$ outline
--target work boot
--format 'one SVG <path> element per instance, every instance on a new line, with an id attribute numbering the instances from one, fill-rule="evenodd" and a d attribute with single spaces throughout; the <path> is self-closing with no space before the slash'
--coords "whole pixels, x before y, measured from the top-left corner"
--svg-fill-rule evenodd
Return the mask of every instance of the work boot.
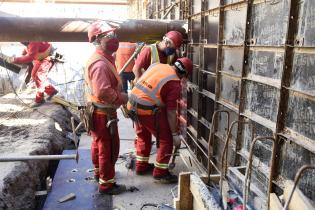
<path id="1" fill-rule="evenodd" d="M 53 96 L 55 96 L 58 92 L 56 89 L 52 94 L 47 96 L 46 99 L 48 101 L 50 101 L 51 100 Z"/>
<path id="2" fill-rule="evenodd" d="M 153 163 L 149 163 L 146 169 L 142 171 L 137 171 L 136 169 L 136 174 L 139 175 L 143 175 L 152 174 L 154 168 L 154 164 Z"/>
<path id="3" fill-rule="evenodd" d="M 104 189 L 99 188 L 99 193 L 102 194 L 113 195 L 117 195 L 127 191 L 127 189 L 125 185 L 121 185 L 114 183 L 112 187 L 109 189 L 104 190 Z"/>
<path id="4" fill-rule="evenodd" d="M 152 177 L 154 178 L 156 182 L 163 184 L 168 184 L 177 183 L 178 181 L 178 177 L 176 175 L 172 175 L 172 174 L 168 172 L 166 175 L 156 176 Z"/>
<path id="5" fill-rule="evenodd" d="M 42 101 L 38 102 L 35 101 L 29 105 L 31 107 L 29 108 L 34 108 L 38 107 L 44 103 L 45 103 L 45 100 L 40 100 Z"/>

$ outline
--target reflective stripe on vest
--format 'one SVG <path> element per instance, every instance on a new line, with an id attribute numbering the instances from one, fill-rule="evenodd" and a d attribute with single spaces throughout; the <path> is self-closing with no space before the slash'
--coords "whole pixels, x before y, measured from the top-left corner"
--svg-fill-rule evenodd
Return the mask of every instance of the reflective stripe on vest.
<path id="1" fill-rule="evenodd" d="M 140 79 L 132 90 L 130 95 L 130 99 L 127 105 L 127 109 L 132 110 L 137 109 L 137 113 L 141 115 L 148 115 L 152 114 L 152 110 L 144 110 L 140 108 L 137 108 L 137 103 L 146 106 L 152 106 L 152 108 L 158 106 L 160 107 L 163 106 L 163 101 L 162 103 L 160 92 L 162 88 L 168 81 L 175 80 L 179 80 L 179 79 L 174 69 L 170 65 L 166 64 L 157 64 L 155 65 L 151 65 L 147 71 L 142 75 Z"/>
<path id="2" fill-rule="evenodd" d="M 151 64 L 157 63 L 161 63 L 160 60 L 158 51 L 157 46 L 157 44 L 150 44 L 152 45 L 148 45 L 150 46 L 151 54 Z M 168 56 L 167 59 L 167 64 L 171 64 L 173 59 L 174 59 L 174 55 L 170 55 L 172 56 Z"/>
<path id="3" fill-rule="evenodd" d="M 121 86 L 121 80 L 118 74 L 114 65 L 108 60 L 103 56 L 98 54 L 99 53 L 94 53 L 89 59 L 86 64 L 84 72 L 85 84 L 85 89 L 86 97 L 88 102 L 93 102 L 93 104 L 101 108 L 118 108 L 114 105 L 108 104 L 104 104 L 100 99 L 93 95 L 93 91 L 91 83 L 91 81 L 88 74 L 90 66 L 96 62 L 96 61 L 100 60 L 104 61 L 109 68 L 110 68 L 118 82 L 118 86 Z"/>

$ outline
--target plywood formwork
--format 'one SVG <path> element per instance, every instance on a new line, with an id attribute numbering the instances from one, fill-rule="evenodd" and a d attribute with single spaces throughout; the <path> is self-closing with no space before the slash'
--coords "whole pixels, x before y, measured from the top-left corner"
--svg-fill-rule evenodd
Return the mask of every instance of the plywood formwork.
<path id="1" fill-rule="evenodd" d="M 315 164 L 315 36 L 315 1 L 275 0 L 250 0 L 246 1 L 230 0 L 188 0 L 174 1 L 150 0 L 148 18 L 161 18 L 165 12 L 164 8 L 172 2 L 178 2 L 178 9 L 171 12 L 170 19 L 188 19 L 188 42 L 186 51 L 194 64 L 194 72 L 188 84 L 191 90 L 182 101 L 187 103 L 186 117 L 182 122 L 187 122 L 187 132 L 186 139 L 192 155 L 196 158 L 203 167 L 213 173 L 217 173 L 214 168 L 221 168 L 221 157 L 227 131 L 229 127 L 225 113 L 219 114 L 212 125 L 212 117 L 216 110 L 227 110 L 230 114 L 231 122 L 236 120 L 249 122 L 245 124 L 240 123 L 233 129 L 229 149 L 228 166 L 245 166 L 248 159 L 250 145 L 254 136 L 274 136 L 276 140 L 276 157 L 271 161 L 271 142 L 266 141 L 258 143 L 254 150 L 254 163 L 252 179 L 253 184 L 267 197 L 268 177 L 271 172 L 273 179 L 272 191 L 280 194 L 283 189 L 285 180 L 289 179 L 293 180 L 298 169 L 305 164 Z M 299 186 L 308 198 L 315 200 L 315 172 L 308 172 L 302 179 Z M 208 167 L 209 159 L 215 166 Z M 269 170 L 272 161 L 274 167 Z M 210 132 L 212 126 L 214 129 Z"/>

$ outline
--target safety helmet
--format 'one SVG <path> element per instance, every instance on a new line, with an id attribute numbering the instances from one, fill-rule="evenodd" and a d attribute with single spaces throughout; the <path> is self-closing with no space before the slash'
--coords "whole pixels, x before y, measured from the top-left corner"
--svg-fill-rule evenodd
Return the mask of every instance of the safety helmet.
<path id="1" fill-rule="evenodd" d="M 176 31 L 169 31 L 169 32 L 165 34 L 165 38 L 166 37 L 172 40 L 175 46 L 175 48 L 179 48 L 181 46 L 183 39 L 182 34 L 180 32 Z"/>
<path id="2" fill-rule="evenodd" d="M 106 34 L 115 30 L 115 28 L 114 28 L 109 25 L 104 21 L 95 21 L 89 26 L 88 31 L 88 36 L 89 42 L 93 42 L 96 38 L 98 36 L 102 34 Z"/>
<path id="3" fill-rule="evenodd" d="M 181 74 L 182 73 L 191 74 L 193 69 L 193 65 L 192 61 L 189 58 L 185 57 L 181 57 L 183 58 L 178 58 L 175 62 L 174 64 L 177 68 Z"/>

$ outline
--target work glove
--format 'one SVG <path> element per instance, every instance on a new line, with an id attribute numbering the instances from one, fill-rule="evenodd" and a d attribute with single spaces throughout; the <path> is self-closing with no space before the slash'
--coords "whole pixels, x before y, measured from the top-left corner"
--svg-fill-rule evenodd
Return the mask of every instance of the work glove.
<path id="1" fill-rule="evenodd" d="M 8 63 L 13 63 L 15 59 L 15 57 L 13 56 L 9 56 L 3 59 Z"/>
<path id="2" fill-rule="evenodd" d="M 177 134 L 179 133 L 172 133 L 173 142 L 173 146 L 178 147 L 180 147 L 181 143 L 181 136 Z"/>

